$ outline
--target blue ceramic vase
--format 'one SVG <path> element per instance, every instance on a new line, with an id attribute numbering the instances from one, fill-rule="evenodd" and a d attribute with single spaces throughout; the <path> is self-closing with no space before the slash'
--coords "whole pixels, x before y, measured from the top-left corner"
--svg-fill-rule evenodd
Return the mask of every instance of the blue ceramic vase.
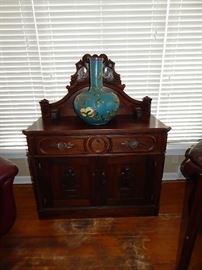
<path id="1" fill-rule="evenodd" d="M 103 88 L 103 59 L 98 57 L 90 57 L 90 88 L 83 91 L 82 93 L 78 94 L 74 100 L 74 107 L 75 111 L 80 118 L 89 124 L 94 125 L 104 125 L 108 123 L 116 114 L 119 108 L 119 98 L 112 90 Z"/>

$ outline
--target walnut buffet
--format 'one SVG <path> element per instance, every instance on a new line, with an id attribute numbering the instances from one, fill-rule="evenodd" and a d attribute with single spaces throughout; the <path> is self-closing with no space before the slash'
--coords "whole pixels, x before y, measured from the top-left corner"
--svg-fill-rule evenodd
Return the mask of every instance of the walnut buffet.
<path id="1" fill-rule="evenodd" d="M 64 98 L 57 102 L 51 104 L 46 100 L 40 101 L 42 116 L 27 129 L 23 131 L 27 138 L 29 167 L 36 199 L 39 218 L 45 218 L 117 216 L 144 215 L 157 215 L 159 211 L 159 202 L 167 138 L 167 134 L 170 129 L 150 114 L 151 100 L 148 96 L 139 101 L 132 99 L 123 91 L 125 86 L 121 84 L 120 76 L 114 71 L 114 63 L 105 55 L 101 55 L 104 59 L 104 76 L 103 81 L 104 87 L 112 89 L 118 96 L 120 100 L 119 112 L 111 122 L 103 126 L 92 126 L 85 123 L 75 114 L 72 104 L 76 95 L 89 86 L 89 59 L 90 55 L 85 55 L 76 65 L 76 72 L 71 78 L 70 86 L 67 86 L 68 92 Z"/>

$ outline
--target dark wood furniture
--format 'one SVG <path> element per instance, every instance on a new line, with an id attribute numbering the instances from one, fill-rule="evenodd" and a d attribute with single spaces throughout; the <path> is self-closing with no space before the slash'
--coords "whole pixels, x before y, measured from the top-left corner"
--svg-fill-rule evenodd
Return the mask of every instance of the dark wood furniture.
<path id="1" fill-rule="evenodd" d="M 77 71 L 71 78 L 70 86 L 67 87 L 69 93 L 58 102 L 50 104 L 46 99 L 40 102 L 42 114 L 42 118 L 38 119 L 33 125 L 23 132 L 27 136 L 29 165 L 36 197 L 38 212 L 40 218 L 53 217 L 83 217 L 141 215 L 157 215 L 159 210 L 159 201 L 167 138 L 167 133 L 170 129 L 150 114 L 151 99 L 147 96 L 141 101 L 134 100 L 123 91 L 125 86 L 121 84 L 120 76 L 114 71 L 114 63 L 105 55 L 101 55 L 104 59 L 104 76 L 103 83 L 105 88 L 109 88 L 116 92 L 120 100 L 120 108 L 117 116 L 108 124 L 104 126 L 90 126 L 76 116 L 72 105 L 75 96 L 89 85 L 89 59 L 90 55 L 86 55 L 76 65 Z"/>
<path id="2" fill-rule="evenodd" d="M 199 227 L 201 223 L 202 213 L 202 141 L 201 141 L 186 151 L 185 158 L 181 166 L 181 170 L 184 176 L 186 177 L 187 181 L 186 191 L 184 201 L 184 208 L 182 218 L 180 231 L 180 235 L 177 259 L 176 270 L 184 270 L 188 269 L 194 245 Z"/>
<path id="3" fill-rule="evenodd" d="M 12 226 L 14 224 L 16 217 L 16 212 L 15 199 L 13 193 L 13 182 L 15 177 L 18 172 L 18 168 L 10 161 L 6 159 L 0 157 L 0 235 L 6 234 Z"/>

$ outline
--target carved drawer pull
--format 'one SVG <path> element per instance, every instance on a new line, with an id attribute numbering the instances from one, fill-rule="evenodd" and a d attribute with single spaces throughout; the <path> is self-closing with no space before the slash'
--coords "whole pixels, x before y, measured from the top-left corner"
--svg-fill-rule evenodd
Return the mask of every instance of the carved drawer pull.
<path id="1" fill-rule="evenodd" d="M 128 176 L 130 173 L 130 169 L 128 168 L 124 168 L 126 169 L 122 170 L 121 175 L 124 176 Z"/>
<path id="2" fill-rule="evenodd" d="M 104 185 L 106 184 L 106 175 L 104 171 L 102 171 L 101 174 L 101 184 Z"/>
<path id="3" fill-rule="evenodd" d="M 135 140 L 133 141 L 127 141 L 121 142 L 121 145 L 127 146 L 132 149 L 135 149 L 139 144 L 139 142 Z"/>
<path id="4" fill-rule="evenodd" d="M 61 142 L 57 143 L 57 148 L 62 151 L 62 150 L 67 149 L 71 149 L 74 145 L 74 144 L 70 142 L 66 143 L 64 142 Z"/>

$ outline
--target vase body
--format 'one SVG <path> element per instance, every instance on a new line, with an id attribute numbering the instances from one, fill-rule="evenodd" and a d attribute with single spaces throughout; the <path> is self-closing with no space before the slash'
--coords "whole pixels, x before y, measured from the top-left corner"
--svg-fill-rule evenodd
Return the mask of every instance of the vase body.
<path id="1" fill-rule="evenodd" d="M 74 109 L 78 116 L 86 122 L 92 125 L 103 125 L 108 123 L 116 114 L 119 108 L 119 99 L 117 95 L 113 91 L 109 89 L 103 89 L 103 59 L 98 57 L 91 57 L 90 60 L 90 88 L 85 90 L 81 93 L 76 96 L 74 100 Z"/>

